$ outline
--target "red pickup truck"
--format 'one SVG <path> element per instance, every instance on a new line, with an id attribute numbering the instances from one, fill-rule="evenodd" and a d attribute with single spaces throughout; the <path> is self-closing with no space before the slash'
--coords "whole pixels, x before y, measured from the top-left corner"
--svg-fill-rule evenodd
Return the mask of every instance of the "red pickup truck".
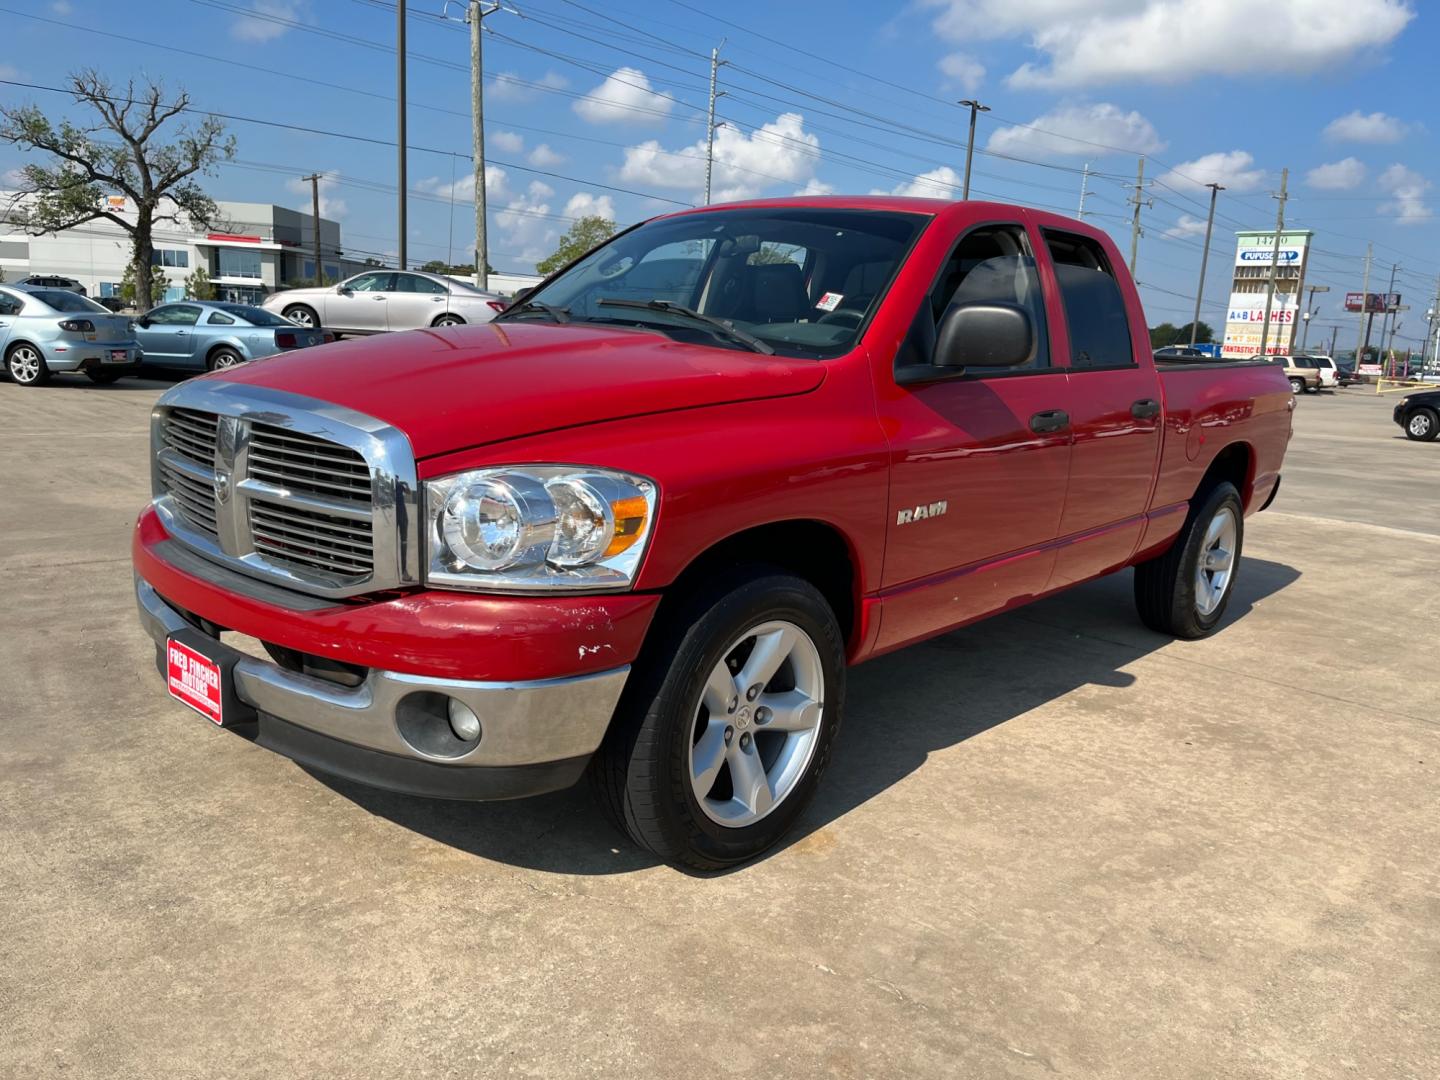
<path id="1" fill-rule="evenodd" d="M 606 810 L 636 841 L 670 862 L 712 868 L 745 860 L 778 841 L 807 805 L 832 754 L 844 707 L 847 666 L 1132 565 L 1139 616 L 1157 632 L 1198 639 L 1218 626 L 1239 570 L 1245 517 L 1273 500 L 1291 427 L 1292 394 L 1281 370 L 1264 362 L 1154 364 L 1138 293 L 1109 237 L 1077 220 L 1002 204 L 833 196 L 760 201 L 668 215 L 629 229 L 544 282 L 488 325 L 413 331 L 270 358 L 177 385 L 160 398 L 152 420 L 153 495 L 132 538 L 138 603 L 169 692 L 217 724 L 315 769 L 419 796 L 502 799 L 567 787 L 588 771 Z"/>

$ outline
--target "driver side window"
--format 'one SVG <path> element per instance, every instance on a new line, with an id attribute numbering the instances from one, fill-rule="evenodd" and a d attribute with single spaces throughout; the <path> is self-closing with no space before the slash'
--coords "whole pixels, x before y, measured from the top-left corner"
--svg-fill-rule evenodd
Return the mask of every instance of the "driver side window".
<path id="1" fill-rule="evenodd" d="M 392 291 L 392 281 L 395 275 L 390 273 L 368 273 L 357 276 L 345 283 L 347 289 L 359 292 L 373 292 Z"/>

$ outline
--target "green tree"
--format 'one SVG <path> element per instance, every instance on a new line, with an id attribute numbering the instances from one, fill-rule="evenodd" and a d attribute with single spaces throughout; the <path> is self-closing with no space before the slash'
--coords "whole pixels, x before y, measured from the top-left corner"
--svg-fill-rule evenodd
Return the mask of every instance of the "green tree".
<path id="1" fill-rule="evenodd" d="M 460 276 L 473 275 L 475 271 L 475 266 L 473 262 L 460 264 L 449 264 L 441 260 L 432 260 L 419 267 L 422 271 L 435 274 Z M 495 268 L 487 261 L 487 273 L 496 273 Z"/>
<path id="2" fill-rule="evenodd" d="M 185 289 L 186 297 L 194 300 L 207 301 L 216 299 L 216 290 L 204 267 L 198 265 L 193 272 L 185 279 Z"/>
<path id="3" fill-rule="evenodd" d="M 135 307 L 143 311 L 163 301 L 170 284 L 163 272 L 152 273 L 149 280 L 150 294 L 150 301 L 143 305 L 139 303 L 137 298 L 142 295 L 135 271 L 135 267 L 133 263 L 126 266 L 120 285 L 120 297 L 129 306 Z"/>
<path id="4" fill-rule="evenodd" d="M 1164 322 L 1150 329 L 1150 340 L 1152 348 L 1159 348 L 1172 345 L 1177 343 L 1179 331 L 1174 325 L 1168 322 Z M 1188 344 L 1188 333 L 1186 339 Z"/>
<path id="5" fill-rule="evenodd" d="M 616 228 L 614 221 L 597 215 L 578 218 L 561 238 L 555 252 L 536 264 L 536 272 L 542 275 L 548 275 L 580 257 L 615 234 Z"/>
<path id="6" fill-rule="evenodd" d="M 200 188 L 195 176 L 210 173 L 217 162 L 233 158 L 235 145 L 218 118 L 209 115 L 195 123 L 177 122 L 169 129 L 174 141 L 158 142 L 160 130 L 191 109 L 188 94 L 182 90 L 170 102 L 162 84 L 148 80 L 138 90 L 133 80 L 117 88 L 95 70 L 88 68 L 69 77 L 69 90 L 77 103 L 90 109 L 99 121 L 81 125 L 66 119 L 55 123 L 35 105 L 0 108 L 0 140 L 26 151 L 37 150 L 49 156 L 47 163 L 28 163 L 22 170 L 23 182 L 10 207 L 10 220 L 32 235 L 58 232 L 97 219 L 107 219 L 129 233 L 132 243 L 131 263 L 137 296 L 153 295 L 151 258 L 155 225 L 181 222 L 198 231 L 215 226 L 219 217 L 215 201 Z M 128 203 L 123 210 L 109 205 L 106 195 L 123 195 Z"/>
<path id="7" fill-rule="evenodd" d="M 1196 344 L 1213 343 L 1215 339 L 1212 328 L 1202 320 L 1196 323 Z M 1187 323 L 1177 329 L 1178 344 L 1188 345 L 1190 340 L 1191 324 Z"/>

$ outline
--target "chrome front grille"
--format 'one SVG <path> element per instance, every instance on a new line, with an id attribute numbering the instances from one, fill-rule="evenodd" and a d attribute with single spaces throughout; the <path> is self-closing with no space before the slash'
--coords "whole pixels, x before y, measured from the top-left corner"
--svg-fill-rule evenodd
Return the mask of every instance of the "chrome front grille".
<path id="1" fill-rule="evenodd" d="M 152 424 L 156 505 L 170 533 L 201 553 L 246 572 L 316 594 L 340 597 L 418 582 L 414 511 L 418 489 L 408 443 L 399 433 L 366 416 L 273 391 L 220 382 L 209 386 L 203 382 L 178 386 L 163 397 Z M 314 407 L 309 409 L 290 404 L 294 400 Z"/>

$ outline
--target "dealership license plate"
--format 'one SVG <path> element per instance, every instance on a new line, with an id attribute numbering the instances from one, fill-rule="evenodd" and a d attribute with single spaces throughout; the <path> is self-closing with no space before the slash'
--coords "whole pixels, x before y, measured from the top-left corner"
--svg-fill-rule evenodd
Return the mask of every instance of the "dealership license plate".
<path id="1" fill-rule="evenodd" d="M 217 725 L 223 726 L 225 721 L 223 713 L 223 674 L 220 664 L 188 645 L 172 637 L 167 641 L 166 682 L 170 695 L 193 709 Z"/>
<path id="2" fill-rule="evenodd" d="M 126 350 L 110 350 L 105 358 L 105 363 L 124 363 L 128 362 L 129 357 Z"/>

